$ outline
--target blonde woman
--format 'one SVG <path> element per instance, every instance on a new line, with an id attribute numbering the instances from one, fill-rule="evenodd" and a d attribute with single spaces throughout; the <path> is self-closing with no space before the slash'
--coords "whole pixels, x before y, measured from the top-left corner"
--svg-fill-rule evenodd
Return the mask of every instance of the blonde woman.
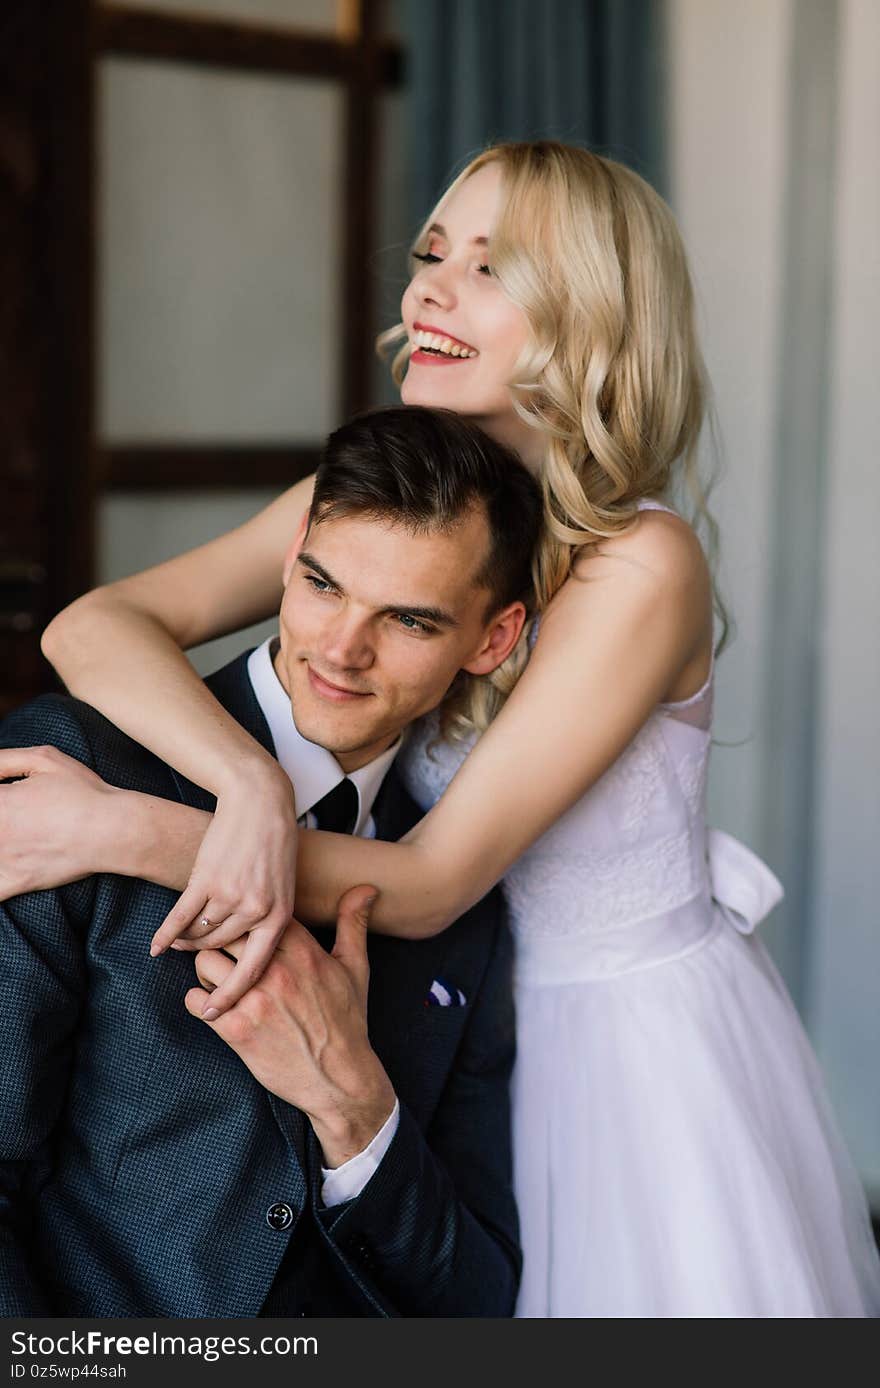
<path id="1" fill-rule="evenodd" d="M 405 403 L 454 408 L 515 449 L 544 484 L 547 529 L 535 576 L 541 614 L 528 640 L 495 677 L 451 690 L 441 719 L 416 728 L 403 755 L 405 779 L 427 814 L 404 843 L 386 844 L 296 830 L 295 792 L 274 763 L 218 707 L 180 651 L 274 611 L 284 554 L 309 502 L 309 484 L 298 484 L 246 526 L 192 553 L 79 600 L 46 631 L 45 650 L 71 689 L 218 798 L 214 819 L 163 801 L 143 806 L 141 847 L 133 853 L 130 802 L 114 845 L 73 841 L 69 804 L 78 803 L 81 823 L 114 792 L 62 767 L 16 790 L 42 852 L 19 891 L 110 866 L 185 889 L 155 945 L 214 948 L 250 932 L 240 965 L 204 1005 L 208 1025 L 259 973 L 295 904 L 306 920 L 330 921 L 342 890 L 359 881 L 379 887 L 372 927 L 412 938 L 438 932 L 503 877 L 517 949 L 518 1058 L 514 1089 L 514 1153 L 525 1262 L 519 1316 L 866 1316 L 880 1313 L 880 1272 L 862 1191 L 828 1109 L 816 1063 L 780 978 L 752 929 L 781 894 L 773 875 L 739 843 L 706 830 L 703 806 L 713 687 L 713 600 L 709 569 L 693 529 L 661 500 L 679 470 L 691 472 L 703 414 L 703 373 L 693 327 L 691 287 L 678 231 L 665 203 L 628 169 L 578 149 L 544 142 L 494 147 L 472 162 L 443 198 L 416 243 L 413 277 L 404 295 L 396 366 Z M 56 835 L 51 815 L 64 802 L 65 836 Z M 149 671 L 134 689 L 126 672 Z M 348 654 L 333 675 L 344 685 Z M 18 863 L 28 860 L 23 826 Z"/>

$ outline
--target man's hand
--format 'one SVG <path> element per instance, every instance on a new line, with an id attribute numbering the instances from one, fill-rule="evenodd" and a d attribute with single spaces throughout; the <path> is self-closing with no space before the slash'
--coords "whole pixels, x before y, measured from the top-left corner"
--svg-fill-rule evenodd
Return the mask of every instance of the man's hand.
<path id="1" fill-rule="evenodd" d="M 118 808 L 125 800 L 124 793 L 105 784 L 96 774 L 75 759 L 51 746 L 0 750 L 0 779 L 22 778 L 0 786 L 0 901 L 29 892 L 53 888 L 110 868 L 114 845 L 120 840 L 123 849 L 127 832 L 126 816 Z"/>
<path id="2" fill-rule="evenodd" d="M 302 925 L 293 920 L 282 936 L 277 949 L 260 980 L 227 1013 L 207 1023 L 234 1050 L 262 1086 L 304 1112 L 312 1123 L 328 1167 L 337 1167 L 364 1149 L 390 1116 L 396 1099 L 390 1080 L 370 1044 L 367 1031 L 367 995 L 369 972 L 366 945 L 369 911 L 376 897 L 376 888 L 361 886 L 348 890 L 339 903 L 335 946 L 329 955 Z M 239 940 L 222 952 L 204 949 L 196 958 L 196 971 L 203 988 L 192 988 L 185 998 L 186 1009 L 201 1020 L 210 1007 L 209 992 L 224 982 L 245 945 Z"/>

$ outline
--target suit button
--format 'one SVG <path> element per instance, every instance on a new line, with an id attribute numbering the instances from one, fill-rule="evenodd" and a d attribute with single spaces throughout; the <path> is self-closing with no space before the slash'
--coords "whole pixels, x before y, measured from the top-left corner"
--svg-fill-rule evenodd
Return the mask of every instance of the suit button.
<path id="1" fill-rule="evenodd" d="M 285 1203 L 279 1202 L 272 1205 L 266 1212 L 266 1221 L 271 1228 L 277 1231 L 282 1231 L 288 1228 L 293 1220 L 293 1211 L 289 1205 Z"/>
<path id="2" fill-rule="evenodd" d="M 365 1270 L 372 1271 L 375 1265 L 375 1261 L 370 1247 L 366 1240 L 361 1237 L 357 1237 L 351 1241 L 350 1247 L 351 1252 Z"/>

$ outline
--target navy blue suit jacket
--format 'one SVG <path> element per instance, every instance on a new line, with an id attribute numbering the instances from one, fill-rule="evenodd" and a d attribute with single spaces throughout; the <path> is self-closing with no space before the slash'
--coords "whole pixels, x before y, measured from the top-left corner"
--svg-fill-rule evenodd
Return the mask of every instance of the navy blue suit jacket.
<path id="1" fill-rule="evenodd" d="M 506 1316 L 512 1314 L 519 1269 L 516 1214 L 511 1191 L 508 1086 L 514 1047 L 509 941 L 496 892 L 435 939 L 416 943 L 371 936 L 370 1033 L 401 1102 L 400 1125 L 386 1157 L 359 1197 L 330 1210 L 320 1203 L 320 1148 L 304 1115 L 262 1089 L 231 1050 L 182 1006 L 195 975 L 191 956 L 174 952 L 152 961 L 148 941 L 175 899 L 175 893 L 142 881 L 102 874 L 57 890 L 20 896 L 0 905 L 0 1306 L 4 1315 L 232 1317 L 260 1315 L 282 1264 L 293 1271 L 287 1306 L 302 1315 Z M 11 714 L 0 727 L 0 746 L 53 745 L 84 762 L 110 783 L 211 809 L 214 801 L 81 702 L 50 694 Z M 272 743 L 241 658 L 207 681 L 221 702 L 270 751 Z M 381 837 L 398 838 L 418 815 L 392 768 L 373 811 Z M 462 989 L 464 1007 L 425 1006 L 430 983 L 439 976 Z M 266 1211 L 280 1202 L 294 1215 L 287 1229 L 271 1228 Z M 326 947 L 332 933 L 315 931 Z"/>

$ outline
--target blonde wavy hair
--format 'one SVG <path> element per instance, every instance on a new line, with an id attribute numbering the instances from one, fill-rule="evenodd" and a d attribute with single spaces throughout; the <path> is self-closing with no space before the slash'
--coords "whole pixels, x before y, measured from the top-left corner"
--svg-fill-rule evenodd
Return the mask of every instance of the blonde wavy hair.
<path id="1" fill-rule="evenodd" d="M 717 531 L 698 472 L 697 449 L 706 407 L 706 376 L 695 332 L 693 292 L 682 240 L 670 208 L 649 184 L 627 167 L 578 147 L 550 141 L 493 145 L 467 164 L 427 219 L 412 248 L 422 250 L 444 201 L 478 170 L 494 162 L 502 168 L 502 207 L 490 239 L 492 268 L 507 295 L 525 313 L 530 337 L 510 386 L 517 414 L 547 440 L 541 472 L 546 523 L 533 568 L 537 611 L 543 610 L 569 575 L 578 550 L 629 529 L 637 518 L 639 499 L 665 494 L 679 474 L 691 499 L 691 518 L 702 531 L 711 563 L 717 548 Z M 513 653 L 493 675 L 457 680 L 443 708 L 444 736 L 484 730 L 511 691 L 528 658 L 528 630 Z M 379 336 L 376 349 L 386 357 L 406 334 L 402 323 Z M 411 346 L 407 340 L 394 356 L 390 368 L 398 386 L 405 374 Z M 717 591 L 715 598 L 723 646 L 729 624 Z"/>

